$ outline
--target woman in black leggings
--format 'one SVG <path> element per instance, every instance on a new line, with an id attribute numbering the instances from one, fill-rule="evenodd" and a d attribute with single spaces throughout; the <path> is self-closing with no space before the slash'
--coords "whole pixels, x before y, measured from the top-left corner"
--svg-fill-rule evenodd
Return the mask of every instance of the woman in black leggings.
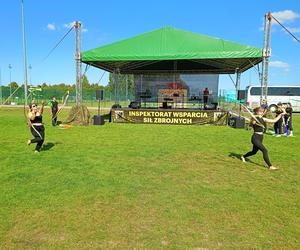
<path id="1" fill-rule="evenodd" d="M 40 110 L 38 109 L 36 104 L 34 103 L 29 104 L 30 110 L 28 114 L 29 122 L 31 132 L 34 137 L 34 139 L 28 140 L 27 144 L 29 145 L 32 143 L 36 143 L 35 152 L 38 153 L 41 149 L 42 146 L 44 142 L 45 134 L 44 130 L 45 131 L 42 121 L 42 117 L 44 106 L 44 101 L 42 101 Z"/>
<path id="2" fill-rule="evenodd" d="M 265 132 L 266 122 L 270 123 L 274 123 L 283 117 L 281 116 L 285 114 L 285 111 L 278 116 L 274 119 L 270 119 L 263 117 L 264 113 L 263 109 L 259 107 L 258 107 L 254 109 L 254 111 L 255 115 L 252 115 L 252 117 L 251 122 L 253 126 L 254 132 L 252 136 L 251 141 L 253 145 L 253 149 L 249 152 L 244 155 L 241 156 L 241 161 L 246 162 L 245 158 L 254 155 L 258 152 L 258 150 L 262 151 L 264 160 L 268 166 L 269 170 L 277 170 L 278 168 L 272 165 L 269 159 L 268 152 L 264 145 L 262 144 L 263 140 L 263 133 Z"/>

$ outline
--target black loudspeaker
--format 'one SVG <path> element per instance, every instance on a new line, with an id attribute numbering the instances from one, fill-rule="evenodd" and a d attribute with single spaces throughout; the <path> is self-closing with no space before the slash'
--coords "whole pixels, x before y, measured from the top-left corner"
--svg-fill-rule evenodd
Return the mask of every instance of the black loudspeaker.
<path id="1" fill-rule="evenodd" d="M 96 100 L 103 100 L 103 90 L 96 90 Z"/>
<path id="2" fill-rule="evenodd" d="M 233 127 L 234 128 L 245 128 L 245 119 L 242 117 L 231 117 L 229 120 L 229 125 Z"/>
<path id="3" fill-rule="evenodd" d="M 244 90 L 238 90 L 238 91 L 237 95 L 238 93 L 237 100 L 245 100 L 246 95 L 245 97 L 246 91 Z"/>
<path id="4" fill-rule="evenodd" d="M 133 109 L 137 109 L 141 108 L 141 104 L 139 102 L 134 101 L 130 102 L 130 103 L 128 107 Z"/>
<path id="5" fill-rule="evenodd" d="M 168 107 L 167 102 L 162 102 L 162 107 L 163 109 L 167 109 Z"/>
<path id="6" fill-rule="evenodd" d="M 92 124 L 97 125 L 104 125 L 105 121 L 104 123 L 104 117 L 100 115 L 94 115 L 94 118 L 93 116 L 94 123 Z"/>
<path id="7" fill-rule="evenodd" d="M 120 104 L 113 104 L 111 108 L 111 109 L 115 109 L 122 108 Z"/>

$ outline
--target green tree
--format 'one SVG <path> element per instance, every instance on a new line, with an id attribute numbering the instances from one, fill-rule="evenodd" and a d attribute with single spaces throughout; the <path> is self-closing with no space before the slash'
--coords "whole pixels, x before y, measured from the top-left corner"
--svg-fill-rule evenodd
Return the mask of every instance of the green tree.
<path id="1" fill-rule="evenodd" d="M 18 88 L 18 86 L 17 82 L 14 81 L 12 82 L 8 85 L 9 88 L 10 86 L 12 90 L 14 90 Z"/>
<path id="2" fill-rule="evenodd" d="M 119 84 L 117 85 L 119 86 L 118 91 L 120 98 L 124 99 L 126 96 L 127 93 L 127 98 L 130 98 L 130 96 L 133 96 L 135 92 L 134 75 L 126 74 L 116 74 L 114 77 L 114 74 L 110 73 L 109 76 L 109 82 L 107 88 L 114 97 L 115 93 L 115 90 L 116 92 L 115 85 L 117 84 L 117 80 Z"/>
<path id="3" fill-rule="evenodd" d="M 82 88 L 85 89 L 86 89 L 90 88 L 90 84 L 88 79 L 86 75 L 83 75 L 82 80 Z"/>

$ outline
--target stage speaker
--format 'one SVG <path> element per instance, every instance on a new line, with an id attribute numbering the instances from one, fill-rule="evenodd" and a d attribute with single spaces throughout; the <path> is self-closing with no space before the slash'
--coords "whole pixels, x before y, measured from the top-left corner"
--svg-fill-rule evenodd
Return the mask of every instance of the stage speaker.
<path id="1" fill-rule="evenodd" d="M 94 115 L 94 118 L 93 116 L 94 123 L 92 124 L 97 125 L 104 125 L 105 121 L 104 123 L 104 117 L 100 115 Z"/>
<path id="2" fill-rule="evenodd" d="M 96 100 L 103 100 L 103 90 L 96 90 Z"/>
<path id="3" fill-rule="evenodd" d="M 229 125 L 233 127 L 234 128 L 245 128 L 245 119 L 242 117 L 231 117 L 229 120 Z"/>
<path id="4" fill-rule="evenodd" d="M 128 107 L 133 109 L 137 109 L 141 108 L 141 106 L 140 102 L 134 101 L 130 102 L 130 103 Z"/>
<path id="5" fill-rule="evenodd" d="M 111 109 L 115 109 L 122 108 L 120 104 L 113 104 L 111 108 Z"/>
<path id="6" fill-rule="evenodd" d="M 163 109 L 167 109 L 168 107 L 167 102 L 165 101 L 163 102 L 162 103 L 162 107 Z"/>
<path id="7" fill-rule="evenodd" d="M 245 97 L 246 91 L 244 90 L 238 90 L 238 91 L 237 95 L 238 93 L 237 100 L 245 100 L 246 95 Z"/>
<path id="8" fill-rule="evenodd" d="M 227 122 L 228 126 L 229 126 L 233 127 L 233 123 L 234 123 L 233 117 L 229 116 Z"/>

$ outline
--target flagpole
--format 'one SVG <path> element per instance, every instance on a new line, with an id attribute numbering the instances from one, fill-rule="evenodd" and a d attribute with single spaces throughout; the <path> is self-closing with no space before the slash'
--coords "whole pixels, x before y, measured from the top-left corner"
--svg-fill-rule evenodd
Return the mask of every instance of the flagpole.
<path id="1" fill-rule="evenodd" d="M 22 26 L 23 40 L 23 44 L 24 62 L 24 87 L 25 105 L 29 104 L 27 102 L 27 94 L 28 96 L 27 87 L 27 65 L 26 48 L 26 44 L 25 29 L 24 12 L 24 0 L 22 0 Z"/>

